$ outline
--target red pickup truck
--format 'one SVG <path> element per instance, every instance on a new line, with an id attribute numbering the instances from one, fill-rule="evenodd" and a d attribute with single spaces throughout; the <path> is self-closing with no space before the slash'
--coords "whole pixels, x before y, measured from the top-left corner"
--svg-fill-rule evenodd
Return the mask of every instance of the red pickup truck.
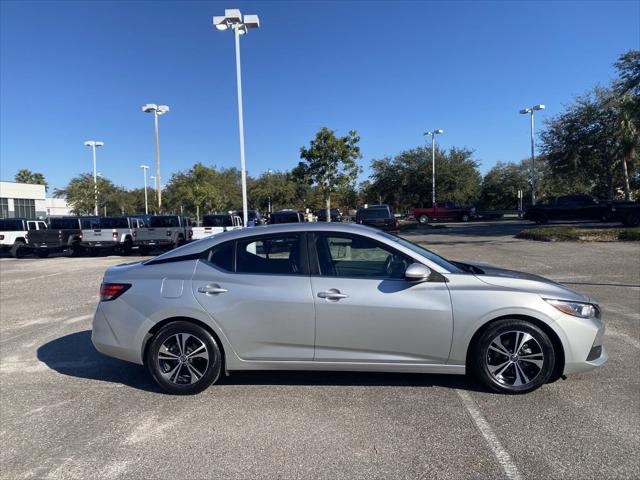
<path id="1" fill-rule="evenodd" d="M 434 207 L 429 207 L 421 208 L 417 207 L 412 209 L 412 216 L 417 219 L 420 224 L 426 224 L 433 220 L 454 220 L 466 222 L 470 220 L 475 213 L 475 209 L 459 207 L 451 202 L 443 202 L 441 203 L 436 203 Z"/>

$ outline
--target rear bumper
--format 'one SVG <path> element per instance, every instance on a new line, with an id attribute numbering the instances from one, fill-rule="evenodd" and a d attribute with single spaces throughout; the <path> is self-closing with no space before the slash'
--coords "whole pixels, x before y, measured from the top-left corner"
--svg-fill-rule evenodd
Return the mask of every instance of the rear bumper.
<path id="1" fill-rule="evenodd" d="M 119 244 L 118 242 L 102 241 L 89 241 L 85 242 L 81 242 L 81 246 L 85 247 L 94 248 L 114 248 L 118 246 Z"/>
<path id="2" fill-rule="evenodd" d="M 110 321 L 104 313 L 101 302 L 97 307 L 94 316 L 92 324 L 92 342 L 97 351 L 108 356 L 139 364 L 143 363 L 140 337 L 142 330 L 141 326 L 145 323 L 145 319 L 140 317 L 136 318 L 138 324 L 118 322 L 116 317 Z M 119 305 L 115 308 L 117 312 L 122 309 L 123 305 Z M 118 302 L 118 299 L 112 302 Z"/>
<path id="3" fill-rule="evenodd" d="M 169 245 L 173 242 L 169 239 L 163 239 L 161 240 L 140 240 L 136 241 L 136 244 L 141 245 L 149 246 L 162 245 Z"/>

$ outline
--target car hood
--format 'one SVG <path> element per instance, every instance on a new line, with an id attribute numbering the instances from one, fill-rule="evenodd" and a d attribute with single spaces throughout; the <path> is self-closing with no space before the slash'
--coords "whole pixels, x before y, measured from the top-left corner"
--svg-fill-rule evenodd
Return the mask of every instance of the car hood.
<path id="1" fill-rule="evenodd" d="M 506 269 L 487 264 L 474 262 L 460 262 L 475 268 L 473 273 L 479 280 L 490 285 L 497 286 L 535 293 L 547 298 L 552 298 L 582 302 L 591 302 L 590 297 L 575 291 L 561 284 L 547 278 L 534 274 Z"/>

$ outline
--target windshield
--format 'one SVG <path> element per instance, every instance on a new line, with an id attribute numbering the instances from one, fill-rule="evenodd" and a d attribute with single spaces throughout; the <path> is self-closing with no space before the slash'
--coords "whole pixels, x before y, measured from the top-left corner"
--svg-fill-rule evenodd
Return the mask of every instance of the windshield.
<path id="1" fill-rule="evenodd" d="M 411 242 L 386 232 L 379 232 L 379 234 L 405 247 L 435 263 L 446 270 L 451 273 L 464 273 L 464 271 L 447 260 L 430 251 Z"/>
<path id="2" fill-rule="evenodd" d="M 203 220 L 203 227 L 219 227 L 232 226 L 231 217 L 227 215 L 216 215 L 214 216 L 205 216 Z"/>

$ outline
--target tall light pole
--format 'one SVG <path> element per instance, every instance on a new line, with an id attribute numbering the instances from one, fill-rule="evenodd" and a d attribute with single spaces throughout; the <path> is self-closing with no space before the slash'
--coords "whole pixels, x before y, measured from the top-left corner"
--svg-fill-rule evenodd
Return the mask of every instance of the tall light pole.
<path id="1" fill-rule="evenodd" d="M 531 199 L 532 205 L 536 205 L 536 180 L 535 163 L 534 140 L 534 111 L 537 111 L 545 109 L 545 105 L 539 104 L 528 108 L 521 109 L 519 113 L 522 114 L 530 114 L 530 124 L 531 158 Z"/>
<path id="2" fill-rule="evenodd" d="M 260 27 L 258 15 L 244 15 L 244 19 L 239 9 L 225 9 L 225 16 L 213 16 L 213 23 L 216 29 L 223 31 L 232 28 L 234 32 L 235 40 L 236 66 L 239 128 L 242 190 L 243 212 L 243 216 L 244 226 L 248 225 L 248 211 L 247 198 L 246 175 L 243 117 L 240 54 L 240 35 L 246 34 L 249 29 L 258 28 Z"/>
<path id="3" fill-rule="evenodd" d="M 144 179 L 144 189 L 145 209 L 145 214 L 148 214 L 148 206 L 147 185 L 147 174 L 149 167 L 150 166 L 144 165 L 139 165 L 141 166 L 139 167 L 143 169 Z"/>
<path id="4" fill-rule="evenodd" d="M 96 148 L 104 146 L 104 142 L 92 140 L 84 141 L 84 145 L 92 148 L 93 160 L 93 168 L 94 190 L 94 215 L 97 216 L 99 215 L 98 208 L 98 196 L 97 181 L 96 158 Z"/>
<path id="5" fill-rule="evenodd" d="M 269 191 L 268 198 L 268 210 L 269 216 L 271 213 L 271 192 L 272 194 L 271 184 L 270 177 L 271 179 L 272 170 L 270 169 L 269 168 L 267 172 L 268 184 Z"/>
<path id="6" fill-rule="evenodd" d="M 423 134 L 426 136 L 431 136 L 432 150 L 432 205 L 435 210 L 436 204 L 436 199 L 435 176 L 435 135 L 444 133 L 443 129 L 436 129 L 438 130 L 428 131 Z"/>
<path id="7" fill-rule="evenodd" d="M 158 117 L 170 111 L 169 107 L 166 105 L 147 104 L 142 107 L 142 111 L 146 113 L 153 113 L 154 115 L 155 132 L 156 152 L 156 175 L 157 207 L 159 213 L 161 208 L 161 194 L 160 181 L 161 177 L 160 172 L 160 161 L 159 140 Z"/>

